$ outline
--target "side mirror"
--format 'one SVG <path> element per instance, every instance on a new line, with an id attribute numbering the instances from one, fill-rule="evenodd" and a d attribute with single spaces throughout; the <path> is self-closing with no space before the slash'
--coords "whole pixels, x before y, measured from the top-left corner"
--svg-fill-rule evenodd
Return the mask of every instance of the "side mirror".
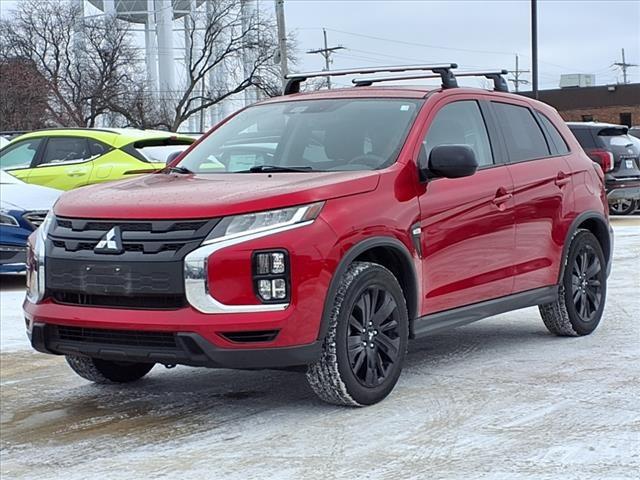
<path id="1" fill-rule="evenodd" d="M 456 178 L 464 177 L 473 175 L 478 170 L 478 163 L 476 159 L 474 151 L 467 145 L 455 145 L 442 145 L 434 147 L 431 151 L 427 162 L 426 153 L 423 151 L 420 159 L 419 166 L 421 180 L 435 177 Z"/>
<path id="2" fill-rule="evenodd" d="M 166 162 L 167 165 L 169 165 L 179 156 L 184 152 L 182 151 L 175 151 L 168 155 Z"/>

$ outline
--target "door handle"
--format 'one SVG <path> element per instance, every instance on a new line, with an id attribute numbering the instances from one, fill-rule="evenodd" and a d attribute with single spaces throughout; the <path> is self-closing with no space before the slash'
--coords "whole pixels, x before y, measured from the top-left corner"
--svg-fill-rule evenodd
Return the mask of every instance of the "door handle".
<path id="1" fill-rule="evenodd" d="M 86 172 L 82 170 L 72 170 L 74 171 L 69 171 L 67 175 L 71 177 L 78 177 L 86 175 Z"/>
<path id="2" fill-rule="evenodd" d="M 513 198 L 513 194 L 509 193 L 498 196 L 497 196 L 492 200 L 493 204 L 499 206 L 503 204 L 512 198 Z"/>
<path id="3" fill-rule="evenodd" d="M 556 177 L 555 182 L 557 186 L 561 187 L 569 183 L 571 180 L 569 176 L 563 172 L 559 172 Z"/>

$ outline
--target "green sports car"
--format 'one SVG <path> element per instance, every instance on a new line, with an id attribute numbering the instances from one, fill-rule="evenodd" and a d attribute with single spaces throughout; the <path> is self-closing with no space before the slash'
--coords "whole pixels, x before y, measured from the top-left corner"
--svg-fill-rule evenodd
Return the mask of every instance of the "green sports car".
<path id="1" fill-rule="evenodd" d="M 28 183 L 36 184 L 63 190 L 68 190 L 87 185 L 120 179 L 132 175 L 154 172 L 164 167 L 169 156 L 186 148 L 195 141 L 195 137 L 163 131 L 124 129 L 54 129 L 36 131 L 17 137 L 0 150 L 0 168 Z"/>

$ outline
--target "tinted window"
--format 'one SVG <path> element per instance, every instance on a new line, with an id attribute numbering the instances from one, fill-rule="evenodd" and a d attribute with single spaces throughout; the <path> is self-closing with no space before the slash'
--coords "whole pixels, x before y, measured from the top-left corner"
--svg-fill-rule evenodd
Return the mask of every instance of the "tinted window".
<path id="1" fill-rule="evenodd" d="M 590 149 L 597 148 L 597 146 L 591 132 L 589 128 L 574 128 L 570 127 L 572 132 L 581 146 L 585 149 Z"/>
<path id="2" fill-rule="evenodd" d="M 539 117 L 549 136 L 555 148 L 553 153 L 563 155 L 568 153 L 569 149 L 564 139 L 553 123 L 543 114 L 539 114 Z"/>
<path id="3" fill-rule="evenodd" d="M 80 137 L 51 137 L 48 141 L 44 155 L 39 165 L 59 164 L 62 163 L 82 161 L 91 157 L 87 140 Z"/>
<path id="4" fill-rule="evenodd" d="M 280 167 L 304 167 L 319 171 L 368 170 L 384 168 L 395 161 L 422 102 L 408 99 L 368 99 L 339 99 L 281 102 L 252 107 L 238 114 L 205 139 L 180 161 L 180 165 L 198 173 L 246 172 L 253 167 L 264 165 Z"/>
<path id="5" fill-rule="evenodd" d="M 508 154 L 511 162 L 519 162 L 548 156 L 550 153 L 546 140 L 541 130 L 532 113 L 528 108 L 509 104 L 493 102 L 498 120 L 504 132 Z"/>
<path id="6" fill-rule="evenodd" d="M 89 141 L 91 156 L 96 156 L 94 157 L 100 156 L 108 152 L 110 148 L 106 145 L 96 140 L 89 140 Z"/>
<path id="7" fill-rule="evenodd" d="M 4 169 L 17 168 L 26 168 L 30 167 L 32 161 L 36 154 L 42 139 L 31 139 L 19 142 L 4 149 L 0 154 L 0 168 Z"/>
<path id="8" fill-rule="evenodd" d="M 490 144 L 485 124 L 478 104 L 474 101 L 460 101 L 444 106 L 437 114 L 430 127 L 424 140 L 424 148 L 427 158 L 433 148 L 440 145 L 461 144 L 470 146 L 473 150 L 479 165 L 484 166 L 493 164 L 493 158 Z"/>

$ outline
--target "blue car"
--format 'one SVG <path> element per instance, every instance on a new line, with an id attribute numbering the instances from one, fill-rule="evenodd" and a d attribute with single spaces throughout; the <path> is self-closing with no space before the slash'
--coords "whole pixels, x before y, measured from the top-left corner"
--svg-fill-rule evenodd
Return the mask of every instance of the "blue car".
<path id="1" fill-rule="evenodd" d="M 4 171 L 0 171 L 0 274 L 9 274 L 26 272 L 26 250 L 27 238 L 43 221 L 47 213 L 62 192 L 54 189 L 24 183 Z"/>

